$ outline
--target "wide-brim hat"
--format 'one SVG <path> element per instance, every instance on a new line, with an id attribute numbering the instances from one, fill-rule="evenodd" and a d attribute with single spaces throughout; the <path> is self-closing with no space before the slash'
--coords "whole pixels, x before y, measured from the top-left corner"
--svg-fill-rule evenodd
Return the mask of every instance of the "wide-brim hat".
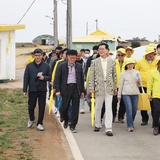
<path id="1" fill-rule="evenodd" d="M 123 65 L 124 65 L 124 67 L 128 64 L 132 63 L 135 64 L 136 62 L 134 58 L 126 58 Z"/>
<path id="2" fill-rule="evenodd" d="M 113 55 L 115 54 L 111 51 L 113 50 L 109 50 L 109 55 Z"/>
<path id="3" fill-rule="evenodd" d="M 134 53 L 134 49 L 131 47 L 127 47 L 125 50 L 125 51 L 130 50 L 131 50 L 132 54 Z"/>
<path id="4" fill-rule="evenodd" d="M 156 63 L 157 65 L 160 60 L 160 56 L 158 56 L 156 60 Z"/>
<path id="5" fill-rule="evenodd" d="M 156 44 L 155 43 L 151 43 L 147 46 L 149 47 L 153 47 L 155 51 L 155 54 L 157 54 L 156 49 Z"/>
<path id="6" fill-rule="evenodd" d="M 144 56 L 148 55 L 148 54 L 152 53 L 156 54 L 155 49 L 152 47 L 147 47 L 145 51 Z"/>
<path id="7" fill-rule="evenodd" d="M 126 55 L 125 49 L 123 48 L 119 48 L 119 49 L 115 51 L 118 53 L 120 52 Z"/>

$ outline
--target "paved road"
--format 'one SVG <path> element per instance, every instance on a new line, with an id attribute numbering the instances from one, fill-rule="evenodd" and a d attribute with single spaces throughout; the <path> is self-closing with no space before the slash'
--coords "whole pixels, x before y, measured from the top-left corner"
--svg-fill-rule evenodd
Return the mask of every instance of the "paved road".
<path id="1" fill-rule="evenodd" d="M 77 128 L 78 133 L 71 134 L 68 128 L 63 130 L 65 134 L 72 151 L 75 160 L 138 160 L 160 160 L 160 135 L 154 136 L 152 126 L 151 128 L 152 120 L 150 111 L 148 112 L 150 118 L 148 126 L 140 126 L 141 118 L 140 111 L 137 111 L 137 113 L 134 125 L 136 126 L 134 132 L 128 132 L 127 130 L 126 123 L 121 124 L 116 121 L 113 125 L 113 130 L 114 136 L 110 137 L 106 136 L 105 133 L 104 127 L 98 132 L 94 132 L 91 126 L 90 117 L 90 113 L 87 104 L 85 104 L 85 108 L 86 114 L 80 114 L 79 118 L 79 122 Z M 62 127 L 63 129 L 63 124 L 59 122 Z"/>
<path id="2" fill-rule="evenodd" d="M 114 135 L 113 137 L 109 137 L 105 135 L 104 127 L 102 128 L 100 132 L 94 132 L 90 122 L 90 112 L 89 112 L 87 104 L 85 106 L 86 113 L 84 115 L 80 114 L 79 120 L 79 124 L 77 126 L 78 133 L 73 135 L 80 149 L 82 155 L 85 160 L 140 160 L 159 160 L 160 158 L 160 135 L 156 136 L 155 137 L 152 133 L 153 130 L 151 126 L 151 122 L 152 120 L 150 110 L 149 113 L 150 118 L 149 123 L 149 125 L 145 126 L 140 126 L 141 120 L 140 111 L 137 112 L 137 114 L 135 122 L 135 131 L 133 132 L 128 132 L 127 130 L 126 123 L 122 124 L 121 124 L 117 122 L 113 123 L 113 131 Z"/>
<path id="3" fill-rule="evenodd" d="M 160 160 L 160 135 L 154 136 L 152 132 L 153 130 L 151 126 L 152 120 L 150 110 L 149 113 L 150 118 L 149 125 L 145 126 L 140 126 L 141 120 L 141 116 L 138 110 L 135 122 L 135 132 L 128 132 L 127 130 L 126 123 L 122 124 L 117 122 L 113 123 L 113 131 L 114 135 L 113 137 L 109 137 L 105 135 L 104 126 L 100 132 L 94 132 L 90 122 L 90 113 L 87 104 L 85 104 L 85 108 L 86 114 L 80 114 L 79 118 L 79 122 L 77 128 L 78 133 L 72 134 L 69 129 L 63 129 L 69 144 L 75 160 L 132 160 Z M 23 70 L 16 71 L 17 79 L 22 79 L 23 75 Z M 15 85 L 22 86 L 21 81 L 16 81 L 13 86 L 12 83 L 7 84 L 15 87 Z M 5 85 L 0 84 L 0 88 Z"/>

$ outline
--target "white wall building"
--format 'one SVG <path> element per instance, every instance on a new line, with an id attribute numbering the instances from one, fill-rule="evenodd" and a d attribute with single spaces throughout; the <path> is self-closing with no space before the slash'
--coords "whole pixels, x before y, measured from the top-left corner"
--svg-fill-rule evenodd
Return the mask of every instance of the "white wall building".
<path id="1" fill-rule="evenodd" d="M 0 24 L 0 80 L 15 80 L 15 55 L 16 57 L 15 50 L 15 30 L 21 29 L 25 29 L 25 25 L 10 25 Z"/>

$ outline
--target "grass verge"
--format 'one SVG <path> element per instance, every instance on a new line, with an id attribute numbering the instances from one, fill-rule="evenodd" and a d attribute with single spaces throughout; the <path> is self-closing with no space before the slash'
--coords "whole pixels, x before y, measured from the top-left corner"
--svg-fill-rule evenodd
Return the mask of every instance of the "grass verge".
<path id="1" fill-rule="evenodd" d="M 29 142 L 29 138 L 26 133 L 27 127 L 26 128 L 26 123 L 28 119 L 27 100 L 23 95 L 22 91 L 19 89 L 14 89 L 16 90 L 10 89 L 0 89 L 0 160 L 15 160 L 13 159 L 20 160 L 20 159 L 27 160 L 32 160 L 34 159 L 32 155 L 32 149 L 33 149 Z"/>

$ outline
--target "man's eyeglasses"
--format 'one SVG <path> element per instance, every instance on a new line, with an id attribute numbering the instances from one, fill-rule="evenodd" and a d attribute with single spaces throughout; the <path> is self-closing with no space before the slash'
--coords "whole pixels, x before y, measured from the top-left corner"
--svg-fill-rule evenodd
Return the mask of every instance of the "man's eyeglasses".
<path id="1" fill-rule="evenodd" d="M 117 54 L 119 55 L 116 56 L 121 57 L 125 56 L 123 55 Z"/>

